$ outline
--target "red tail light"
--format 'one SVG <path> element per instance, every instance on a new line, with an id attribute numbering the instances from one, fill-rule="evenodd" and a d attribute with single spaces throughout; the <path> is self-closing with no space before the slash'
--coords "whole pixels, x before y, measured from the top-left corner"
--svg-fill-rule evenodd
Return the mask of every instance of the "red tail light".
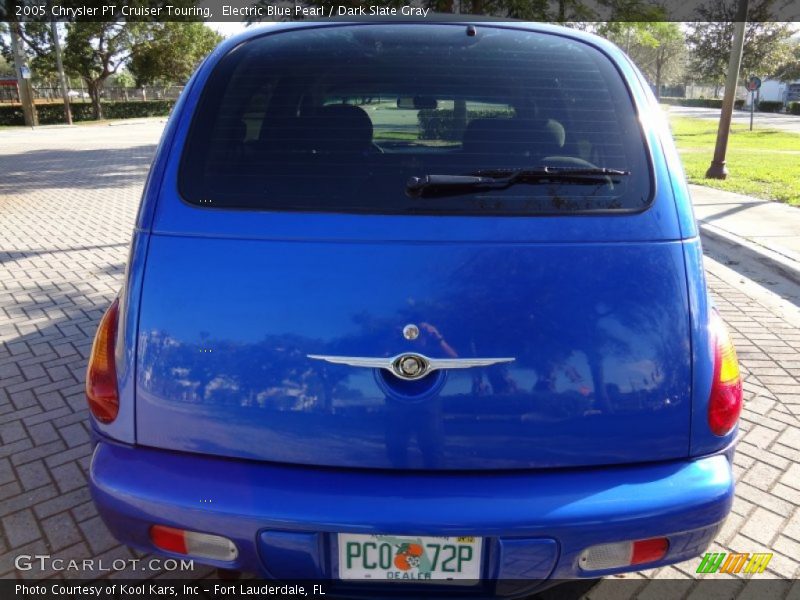
<path id="1" fill-rule="evenodd" d="M 160 525 L 150 527 L 150 536 L 153 543 L 159 548 L 180 554 L 188 554 L 188 550 L 186 545 L 185 534 L 184 530 Z"/>
<path id="2" fill-rule="evenodd" d="M 654 539 L 641 540 L 633 542 L 631 557 L 631 564 L 643 564 L 658 561 L 664 557 L 669 547 L 669 543 L 667 538 L 652 538 Z"/>
<path id="3" fill-rule="evenodd" d="M 224 561 L 234 561 L 238 556 L 238 549 L 232 540 L 221 536 L 191 531 L 160 525 L 152 525 L 150 529 L 150 538 L 154 545 L 163 550 L 180 554 Z"/>
<path id="4" fill-rule="evenodd" d="M 743 399 L 741 378 L 735 349 L 730 339 L 727 329 L 718 313 L 713 311 L 710 324 L 712 342 L 715 350 L 714 372 L 708 412 L 708 421 L 710 429 L 715 435 L 724 436 L 734 429 L 741 412 Z"/>
<path id="5" fill-rule="evenodd" d="M 115 299 L 102 318 L 94 340 L 88 366 L 86 380 L 86 393 L 90 411 L 97 420 L 103 423 L 110 423 L 116 418 L 119 408 L 119 402 L 115 362 L 115 343 L 118 319 L 118 299 Z"/>
<path id="6" fill-rule="evenodd" d="M 580 567 L 586 571 L 595 571 L 611 569 L 632 565 L 638 565 L 656 562 L 664 558 L 669 548 L 669 540 L 664 537 L 639 540 L 618 542 L 593 546 L 584 550 L 579 559 Z"/>

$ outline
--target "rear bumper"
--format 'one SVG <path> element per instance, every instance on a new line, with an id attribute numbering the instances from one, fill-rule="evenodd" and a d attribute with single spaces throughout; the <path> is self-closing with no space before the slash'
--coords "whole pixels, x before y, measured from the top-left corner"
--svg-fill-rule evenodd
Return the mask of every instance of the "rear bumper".
<path id="1" fill-rule="evenodd" d="M 436 473 L 339 470 L 257 463 L 119 445 L 103 441 L 97 444 L 91 466 L 91 492 L 103 518 L 117 539 L 140 549 L 161 554 L 149 541 L 148 526 L 157 523 L 226 536 L 235 542 L 240 552 L 235 562 L 203 562 L 280 579 L 336 578 L 336 532 L 424 535 L 470 535 L 486 537 L 484 578 L 516 581 L 514 586 L 492 590 L 512 593 L 525 578 L 535 587 L 548 580 L 596 577 L 628 569 L 586 573 L 578 567 L 581 550 L 596 544 L 661 536 L 670 537 L 670 548 L 663 560 L 643 568 L 676 562 L 697 556 L 707 547 L 732 506 L 734 482 L 728 457 L 721 454 L 689 461 L 632 466 L 544 472 Z"/>

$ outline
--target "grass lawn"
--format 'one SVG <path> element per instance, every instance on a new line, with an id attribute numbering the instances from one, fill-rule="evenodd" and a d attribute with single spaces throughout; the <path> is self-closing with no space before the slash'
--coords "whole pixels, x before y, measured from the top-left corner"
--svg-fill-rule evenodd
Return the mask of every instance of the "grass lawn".
<path id="1" fill-rule="evenodd" d="M 418 140 L 418 135 L 416 132 L 402 131 L 375 131 L 374 137 L 375 141 L 386 140 L 415 141 Z"/>
<path id="2" fill-rule="evenodd" d="M 777 130 L 755 127 L 752 133 L 747 125 L 734 124 L 730 134 L 727 155 L 728 178 L 724 180 L 706 179 L 704 176 L 713 156 L 717 130 L 717 121 L 681 117 L 670 117 L 671 128 L 689 180 L 693 183 L 800 206 L 800 135 Z"/>

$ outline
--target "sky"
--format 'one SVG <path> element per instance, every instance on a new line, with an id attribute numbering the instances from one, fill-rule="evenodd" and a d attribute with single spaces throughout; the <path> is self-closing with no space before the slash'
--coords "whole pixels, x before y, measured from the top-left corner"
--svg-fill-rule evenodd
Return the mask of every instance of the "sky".
<path id="1" fill-rule="evenodd" d="M 230 37 L 247 29 L 245 22 L 206 22 L 207 25 L 225 37 Z M 255 23 L 252 27 L 259 27 Z"/>

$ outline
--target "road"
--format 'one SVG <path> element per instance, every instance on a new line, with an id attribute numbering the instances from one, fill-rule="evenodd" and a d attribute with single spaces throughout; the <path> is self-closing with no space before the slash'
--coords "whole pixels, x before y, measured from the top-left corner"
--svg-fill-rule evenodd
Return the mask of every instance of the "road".
<path id="1" fill-rule="evenodd" d="M 754 117 L 754 127 L 776 129 L 788 132 L 800 134 L 800 116 L 771 113 L 763 113 L 755 112 Z M 712 120 L 719 120 L 721 109 L 669 106 L 669 113 L 673 115 Z M 749 110 L 734 110 L 732 120 L 736 124 L 749 126 L 750 114 Z"/>
<path id="2" fill-rule="evenodd" d="M 15 557 L 25 554 L 50 554 L 64 559 L 139 559 L 143 555 L 119 544 L 108 534 L 89 497 L 85 479 L 91 449 L 83 389 L 84 369 L 98 319 L 119 288 L 125 265 L 128 242 L 143 182 L 164 121 L 150 120 L 132 124 L 14 131 L 0 133 L 0 413 L 0 577 L 77 576 L 48 569 L 15 570 Z M 707 259 L 709 287 L 737 344 L 745 378 L 746 403 L 741 426 L 743 435 L 734 464 L 739 484 L 732 513 L 711 549 L 719 552 L 774 552 L 766 573 L 755 577 L 769 579 L 783 595 L 800 568 L 800 320 L 797 309 L 800 304 L 797 288 L 778 287 L 783 299 L 771 289 L 773 276 L 758 265 L 744 265 L 723 255 Z M 604 581 L 594 588 L 599 591 L 621 579 L 630 582 L 631 595 L 664 597 L 663 580 L 668 578 L 679 596 L 702 598 L 708 580 L 727 579 L 731 597 L 746 593 L 747 579 L 724 575 L 696 575 L 698 560 L 681 564 Z M 110 576 L 163 577 L 159 569 L 140 573 L 128 568 Z M 210 576 L 212 571 L 199 568 L 180 577 Z"/>

